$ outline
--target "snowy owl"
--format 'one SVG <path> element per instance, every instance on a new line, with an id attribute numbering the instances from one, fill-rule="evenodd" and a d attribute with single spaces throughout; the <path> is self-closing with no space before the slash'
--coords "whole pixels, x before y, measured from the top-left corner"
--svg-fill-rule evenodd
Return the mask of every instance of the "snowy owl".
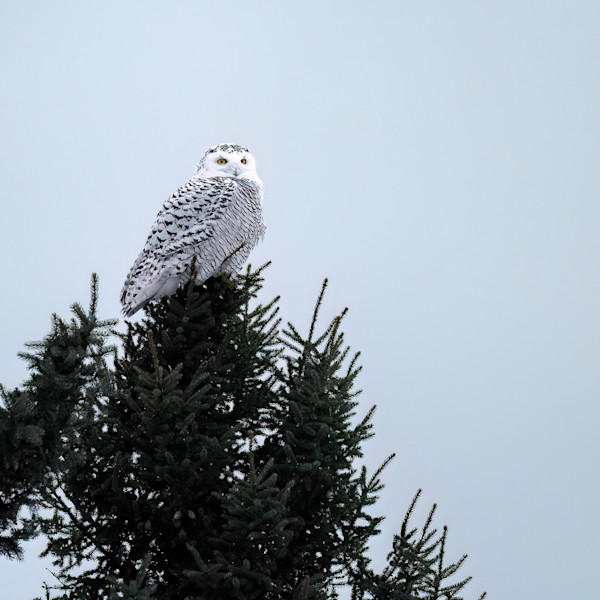
<path id="1" fill-rule="evenodd" d="M 192 259 L 196 257 L 196 283 L 201 284 L 210 277 L 233 273 L 239 269 L 265 232 L 261 208 L 263 185 L 257 174 L 255 160 L 245 147 L 228 143 L 211 147 L 199 162 L 191 179 L 164 202 L 144 247 L 129 272 L 122 290 L 121 299 L 124 314 L 129 317 L 152 300 L 172 294 L 190 280 Z"/>

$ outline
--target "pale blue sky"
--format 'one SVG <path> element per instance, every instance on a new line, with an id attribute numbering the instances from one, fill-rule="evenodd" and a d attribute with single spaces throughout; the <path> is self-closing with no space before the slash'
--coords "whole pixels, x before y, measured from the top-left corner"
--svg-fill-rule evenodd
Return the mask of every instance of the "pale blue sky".
<path id="1" fill-rule="evenodd" d="M 399 455 L 384 475 L 387 482 L 378 510 L 388 518 L 373 553 L 380 566 L 416 488 L 423 487 L 422 518 L 431 502 L 439 502 L 438 524 L 450 527 L 449 552 L 470 554 L 464 573 L 473 575 L 469 598 L 486 588 L 492 598 L 561 600 L 592 597 L 600 554 L 598 504 L 600 349 L 600 109 L 600 4 L 591 1 L 279 2 L 145 2 L 5 2 L 0 8 L 0 192 L 3 206 L 0 382 L 13 387 L 25 377 L 24 364 L 15 357 L 25 342 L 45 336 L 52 311 L 66 316 L 72 301 L 87 302 L 90 272 L 100 273 L 102 316 L 117 316 L 120 286 L 164 198 L 188 179 L 206 147 L 229 140 L 250 147 L 265 185 L 266 239 L 250 258 L 257 265 L 272 259 L 262 300 L 280 293 L 283 317 L 306 329 L 323 276 L 331 278 L 322 322 L 347 305 L 346 336 L 353 349 L 362 351 L 361 412 L 376 402 L 376 438 L 366 446 L 366 463 L 374 469 L 392 450 Z M 34 543 L 22 564 L 0 560 L 2 598 L 25 600 L 42 593 L 42 580 L 52 581 Z"/>

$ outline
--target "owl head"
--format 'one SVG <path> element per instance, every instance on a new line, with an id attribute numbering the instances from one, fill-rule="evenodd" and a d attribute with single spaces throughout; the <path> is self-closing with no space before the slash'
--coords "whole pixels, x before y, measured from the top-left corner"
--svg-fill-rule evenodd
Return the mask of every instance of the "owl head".
<path id="1" fill-rule="evenodd" d="M 241 177 L 251 179 L 260 182 L 256 169 L 255 159 L 246 148 L 236 144 L 224 143 L 211 147 L 199 162 L 194 173 L 194 177 L 210 178 L 211 177 Z"/>

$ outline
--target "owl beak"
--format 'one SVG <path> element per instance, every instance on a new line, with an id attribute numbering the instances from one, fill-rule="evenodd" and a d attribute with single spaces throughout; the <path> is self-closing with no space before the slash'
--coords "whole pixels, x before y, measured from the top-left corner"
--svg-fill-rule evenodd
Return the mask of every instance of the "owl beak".
<path id="1" fill-rule="evenodd" d="M 234 176 L 237 177 L 238 177 L 240 172 L 240 168 L 236 166 L 234 168 Z"/>

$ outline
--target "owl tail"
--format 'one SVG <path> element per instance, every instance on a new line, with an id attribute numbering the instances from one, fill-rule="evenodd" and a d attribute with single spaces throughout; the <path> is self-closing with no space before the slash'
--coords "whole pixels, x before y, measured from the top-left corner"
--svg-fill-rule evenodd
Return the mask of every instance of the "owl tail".
<path id="1" fill-rule="evenodd" d="M 126 294 L 129 298 L 124 301 L 123 312 L 126 317 L 131 317 L 139 310 L 148 304 L 150 301 L 174 294 L 182 282 L 182 277 L 179 275 L 174 277 L 170 277 L 166 279 L 159 280 L 140 290 L 134 294 Z"/>

